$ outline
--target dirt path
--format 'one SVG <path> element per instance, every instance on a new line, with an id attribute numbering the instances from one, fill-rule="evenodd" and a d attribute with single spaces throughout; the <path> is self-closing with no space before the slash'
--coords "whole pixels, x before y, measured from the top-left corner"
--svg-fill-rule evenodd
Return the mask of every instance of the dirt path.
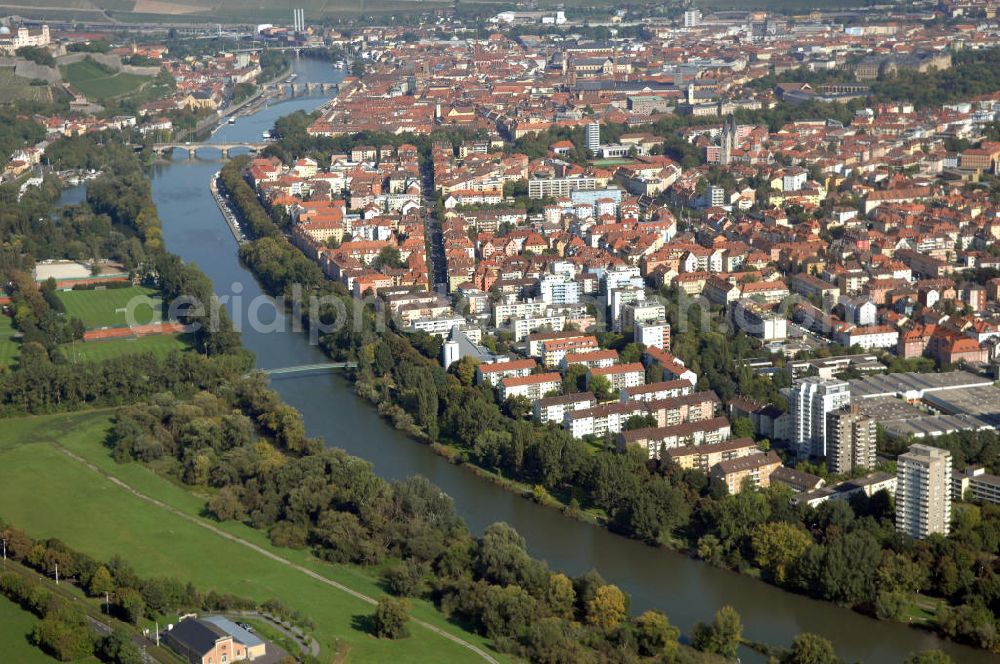
<path id="1" fill-rule="evenodd" d="M 306 575 L 319 582 L 348 594 L 370 605 L 377 605 L 377 600 L 345 585 L 327 578 L 320 574 L 303 566 L 294 563 L 260 546 L 229 533 L 203 520 L 188 514 L 172 506 L 139 491 L 118 478 L 69 450 L 58 445 L 54 444 L 63 453 L 92 470 L 133 495 L 190 522 L 206 529 L 221 537 L 241 545 L 276 562 L 290 567 Z M 413 623 L 445 638 L 460 646 L 469 650 L 491 664 L 500 664 L 497 660 L 482 648 L 436 626 L 415 618 L 410 618 Z"/>

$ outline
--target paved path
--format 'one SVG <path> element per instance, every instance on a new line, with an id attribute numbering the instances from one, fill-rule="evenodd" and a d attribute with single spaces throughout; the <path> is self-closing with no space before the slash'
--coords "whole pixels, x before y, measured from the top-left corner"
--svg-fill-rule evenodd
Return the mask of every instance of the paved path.
<path id="1" fill-rule="evenodd" d="M 221 537 L 239 544 L 278 563 L 291 567 L 319 582 L 348 594 L 370 605 L 377 605 L 377 600 L 352 588 L 328 578 L 303 566 L 294 563 L 260 546 L 225 531 L 199 518 L 195 517 L 157 499 L 147 495 L 71 451 L 56 444 L 56 447 L 68 456 L 79 462 L 140 499 L 151 503 L 177 516 L 208 530 Z M 411 617 L 413 623 L 443 637 L 472 652 L 491 664 L 500 664 L 497 660 L 482 648 L 430 623 Z"/>
<path id="2" fill-rule="evenodd" d="M 262 620 L 292 640 L 300 649 L 303 654 L 308 654 L 315 658 L 319 656 L 320 646 L 316 639 L 307 635 L 295 626 L 289 627 L 278 618 L 269 614 L 253 610 L 241 610 L 227 612 L 236 618 L 253 618 Z"/>

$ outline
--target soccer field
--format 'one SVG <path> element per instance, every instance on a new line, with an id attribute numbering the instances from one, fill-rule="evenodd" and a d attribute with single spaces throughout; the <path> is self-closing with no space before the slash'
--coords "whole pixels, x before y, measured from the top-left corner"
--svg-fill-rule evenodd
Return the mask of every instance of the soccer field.
<path id="1" fill-rule="evenodd" d="M 70 546 L 104 560 L 120 553 L 144 576 L 167 575 L 195 583 L 204 593 L 212 589 L 262 600 L 277 598 L 315 620 L 317 627 L 313 633 L 321 645 L 321 661 L 334 661 L 336 652 L 347 650 L 349 662 L 391 662 L 398 664 L 441 662 L 483 662 L 477 654 L 417 624 L 411 625 L 411 637 L 397 641 L 375 639 L 359 627 L 364 616 L 370 615 L 374 607 L 345 591 L 325 585 L 297 569 L 203 527 L 173 510 L 194 518 L 357 591 L 376 597 L 384 595 L 374 574 L 378 573 L 353 566 L 325 564 L 307 552 L 273 547 L 264 533 L 238 523 L 217 523 L 200 517 L 205 500 L 162 478 L 140 464 L 115 464 L 103 444 L 110 422 L 110 411 L 12 419 L 4 423 L 6 435 L 0 438 L 0 516 L 36 537 L 58 537 Z M 484 648 L 485 640 L 452 624 L 426 601 L 414 601 L 412 615 Z M 109 475 L 163 504 L 153 504 L 110 480 Z M 490 652 L 500 662 L 506 657 Z"/>
<path id="2" fill-rule="evenodd" d="M 186 350 L 192 348 L 185 335 L 157 335 L 137 338 L 119 339 L 104 341 L 91 341 L 85 342 L 79 341 L 61 346 L 64 356 L 71 362 L 88 362 L 104 360 L 129 354 L 146 353 L 152 353 L 159 357 L 165 356 L 175 350 Z"/>
<path id="3" fill-rule="evenodd" d="M 142 325 L 161 321 L 161 313 L 156 290 L 138 286 L 98 290 L 80 290 L 62 291 L 57 294 L 65 307 L 67 316 L 79 318 L 88 329 L 107 327 L 122 327 L 131 324 Z"/>

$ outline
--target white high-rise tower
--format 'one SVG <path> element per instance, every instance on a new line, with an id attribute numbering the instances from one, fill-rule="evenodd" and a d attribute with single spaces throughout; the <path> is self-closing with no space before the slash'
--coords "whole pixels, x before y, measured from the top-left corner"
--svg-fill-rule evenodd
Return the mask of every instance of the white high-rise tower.
<path id="1" fill-rule="evenodd" d="M 851 396 L 847 382 L 835 379 L 829 379 L 813 376 L 800 380 L 790 389 L 789 402 L 793 428 L 792 439 L 800 458 L 805 458 L 810 456 L 823 457 L 827 456 L 827 414 L 845 407 L 849 405 Z"/>
<path id="2" fill-rule="evenodd" d="M 952 459 L 949 451 L 921 444 L 915 444 L 897 458 L 896 519 L 896 529 L 916 539 L 923 539 L 934 533 L 948 535 L 950 528 Z"/>
<path id="3" fill-rule="evenodd" d="M 596 154 L 600 147 L 600 124 L 596 122 L 591 122 L 586 127 L 585 140 L 587 149 L 592 153 Z"/>

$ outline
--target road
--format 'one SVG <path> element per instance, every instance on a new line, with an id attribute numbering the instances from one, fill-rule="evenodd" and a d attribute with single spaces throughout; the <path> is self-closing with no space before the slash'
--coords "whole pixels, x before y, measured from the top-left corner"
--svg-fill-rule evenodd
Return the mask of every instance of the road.
<path id="1" fill-rule="evenodd" d="M 292 568 L 320 583 L 352 596 L 372 606 L 378 604 L 376 599 L 300 565 L 294 563 L 262 547 L 220 529 L 205 520 L 186 513 L 170 505 L 137 490 L 130 485 L 69 450 L 54 444 L 56 448 L 71 458 L 104 477 L 109 481 L 135 496 L 177 516 L 210 531 L 214 534 L 243 546 L 269 559 Z M 482 648 L 436 626 L 419 619 L 411 618 L 411 622 L 469 650 L 490 664 L 500 664 L 497 660 Z"/>
<path id="2" fill-rule="evenodd" d="M 422 183 L 424 202 L 425 206 L 428 211 L 425 220 L 426 230 L 428 238 L 428 264 L 430 281 L 434 290 L 442 294 L 447 292 L 448 279 L 447 272 L 446 257 L 441 224 L 443 220 L 437 218 L 435 200 L 436 201 L 433 173 L 433 164 L 430 157 L 422 162 Z"/>

